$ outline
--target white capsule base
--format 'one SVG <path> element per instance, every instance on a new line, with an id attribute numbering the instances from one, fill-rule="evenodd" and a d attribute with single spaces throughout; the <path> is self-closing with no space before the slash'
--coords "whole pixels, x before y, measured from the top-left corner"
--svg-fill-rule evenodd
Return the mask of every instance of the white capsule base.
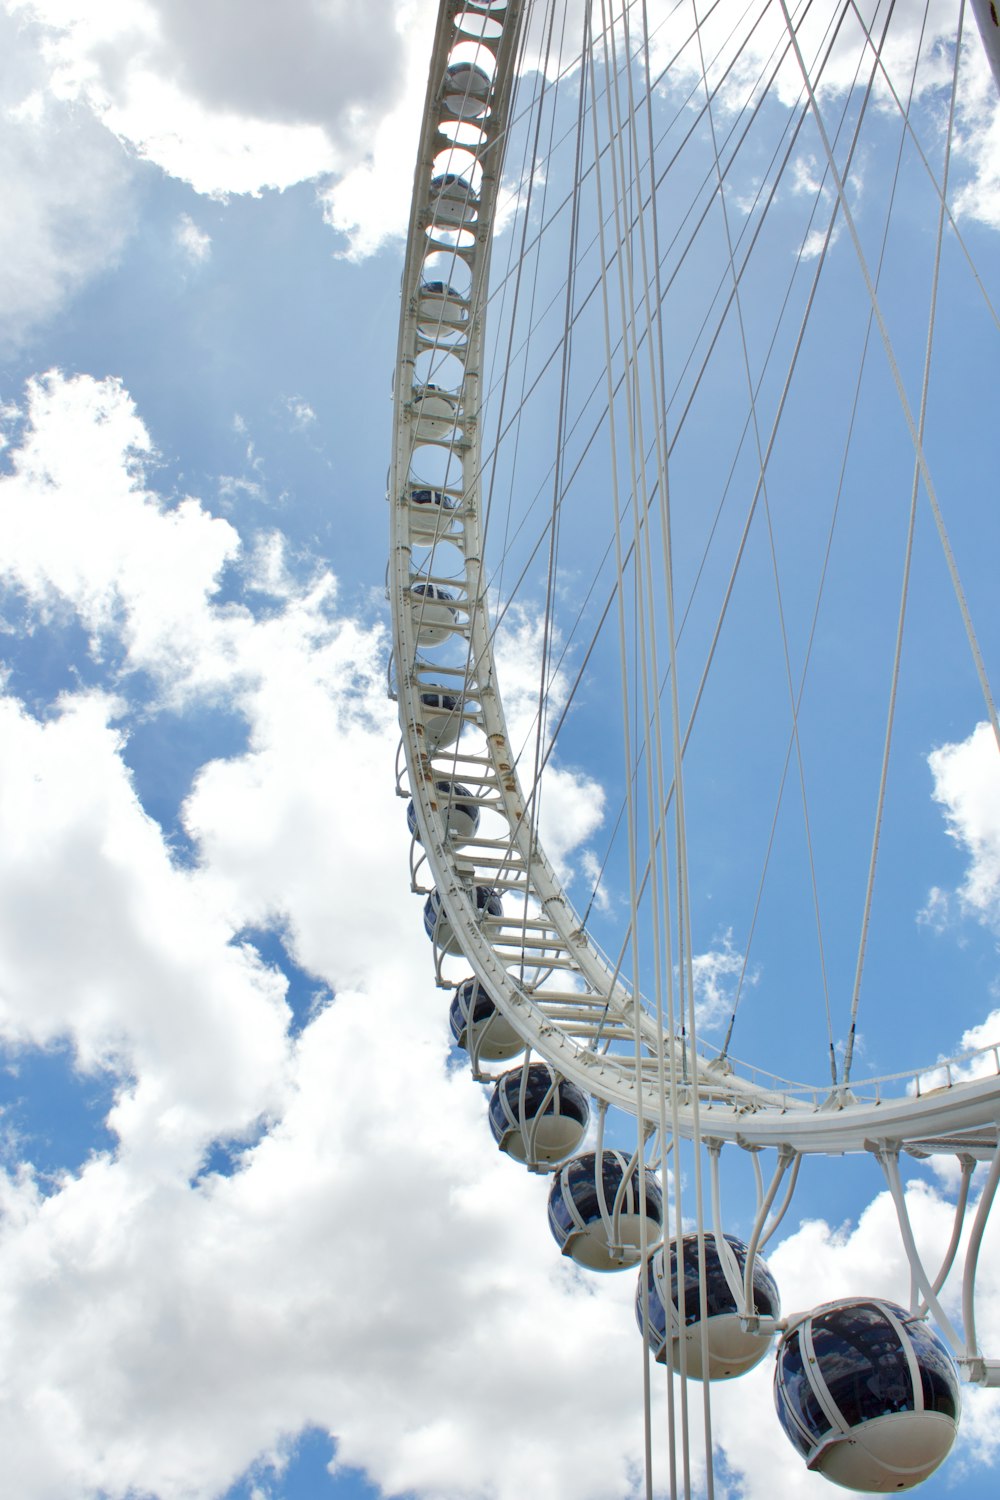
<path id="1" fill-rule="evenodd" d="M 445 295 L 421 295 L 417 308 L 417 317 L 423 329 L 428 330 L 433 334 L 439 326 L 446 328 L 460 328 L 467 320 L 467 310 L 461 301 Z"/>
<path id="2" fill-rule="evenodd" d="M 532 1160 L 539 1163 L 553 1163 L 561 1161 L 574 1153 L 585 1135 L 585 1128 L 574 1118 L 567 1116 L 547 1116 L 540 1117 L 534 1134 Z M 518 1162 L 525 1163 L 529 1161 L 526 1134 L 519 1130 L 511 1130 L 504 1139 L 500 1148 Z"/>
<path id="3" fill-rule="evenodd" d="M 427 753 L 431 755 L 454 744 L 459 738 L 463 721 L 459 709 L 448 711 L 436 711 L 425 706 L 422 713 L 422 721 L 424 729 L 424 743 Z"/>
<path id="4" fill-rule="evenodd" d="M 756 1366 L 769 1353 L 774 1337 L 744 1330 L 736 1313 L 721 1313 L 709 1318 L 707 1328 L 708 1380 L 724 1380 L 738 1377 Z M 686 1374 L 689 1378 L 703 1380 L 705 1376 L 703 1367 L 701 1325 L 697 1323 L 684 1329 Z M 676 1334 L 670 1344 L 669 1359 L 670 1367 L 679 1372 L 681 1368 L 680 1339 Z"/>
<path id="5" fill-rule="evenodd" d="M 506 1060 L 523 1052 L 526 1044 L 516 1031 L 502 1015 L 498 1014 L 477 1028 L 478 1057 L 480 1061 L 495 1062 Z"/>
<path id="6" fill-rule="evenodd" d="M 892 1413 L 864 1422 L 847 1434 L 833 1434 L 809 1460 L 808 1467 L 844 1488 L 869 1493 L 894 1493 L 917 1486 L 939 1467 L 950 1451 L 956 1435 L 956 1425 L 952 1418 L 941 1412 L 908 1412 Z"/>
<path id="7" fill-rule="evenodd" d="M 418 544 L 429 546 L 439 540 L 448 540 L 453 527 L 453 510 L 434 503 L 422 504 L 411 502 L 409 509 L 409 528 L 412 539 Z"/>
<path id="8" fill-rule="evenodd" d="M 427 396 L 414 402 L 413 408 L 416 420 L 416 438 L 424 441 L 441 439 L 450 436 L 455 430 L 457 422 L 457 409 L 443 397 Z"/>
<path id="9" fill-rule="evenodd" d="M 434 927 L 433 940 L 442 954 L 453 956 L 461 956 L 463 951 L 461 941 L 457 936 L 448 917 L 442 908 Z"/>
<path id="10" fill-rule="evenodd" d="M 440 644 L 450 637 L 457 613 L 445 603 L 419 597 L 412 600 L 412 607 L 415 625 L 417 645 L 421 647 L 430 647 Z"/>
<path id="11" fill-rule="evenodd" d="M 604 1222 L 600 1220 L 573 1234 L 567 1242 L 564 1252 L 583 1268 L 594 1272 L 610 1272 L 637 1267 L 640 1260 L 640 1216 L 631 1214 L 621 1214 L 619 1221 L 616 1249 L 620 1254 L 612 1255 Z M 647 1245 L 659 1238 L 659 1227 L 655 1222 L 647 1220 Z"/>

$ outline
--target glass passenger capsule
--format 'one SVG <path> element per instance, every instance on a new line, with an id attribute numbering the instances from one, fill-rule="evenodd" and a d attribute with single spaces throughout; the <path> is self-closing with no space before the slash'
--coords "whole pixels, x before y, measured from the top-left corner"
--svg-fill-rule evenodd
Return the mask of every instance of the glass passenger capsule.
<path id="1" fill-rule="evenodd" d="M 485 114 L 491 88 L 491 80 L 485 70 L 473 64 L 460 62 L 450 65 L 446 70 L 442 95 L 442 101 L 447 111 L 456 118 L 463 120 L 477 120 Z"/>
<path id="2" fill-rule="evenodd" d="M 461 941 L 454 930 L 443 905 L 439 891 L 435 889 L 429 894 L 424 907 L 424 926 L 427 934 L 442 953 L 460 957 L 462 951 Z M 481 916 L 502 917 L 502 903 L 500 895 L 490 887 L 475 886 L 472 893 L 475 905 Z"/>
<path id="3" fill-rule="evenodd" d="M 445 834 L 456 844 L 462 844 L 475 837 L 480 822 L 480 810 L 470 790 L 461 783 L 438 779 L 433 785 Z M 406 813 L 408 830 L 417 841 L 421 842 L 414 801 L 410 799 Z"/>
<path id="4" fill-rule="evenodd" d="M 459 737 L 462 726 L 461 702 L 458 696 L 444 691 L 426 691 L 420 694 L 420 700 L 427 752 L 432 754 L 455 743 Z"/>
<path id="5" fill-rule="evenodd" d="M 784 1431 L 810 1468 L 848 1489 L 879 1493 L 907 1489 L 925 1480 L 947 1456 L 955 1438 L 961 1403 L 956 1368 L 943 1343 L 924 1322 L 887 1300 L 854 1298 L 824 1304 L 793 1324 L 779 1344 L 774 1383 L 775 1402 Z"/>
<path id="6" fill-rule="evenodd" d="M 436 225 L 452 228 L 461 228 L 475 223 L 478 217 L 478 197 L 469 180 L 455 173 L 444 173 L 433 178 L 430 183 L 429 198 L 429 211 L 432 222 Z"/>
<path id="7" fill-rule="evenodd" d="M 505 1073 L 494 1086 L 489 1108 L 490 1129 L 500 1148 L 516 1160 L 532 1165 L 562 1161 L 576 1149 L 586 1132 L 590 1112 L 587 1098 L 575 1084 L 559 1077 L 546 1063 L 534 1063 Z"/>
<path id="8" fill-rule="evenodd" d="M 450 1006 L 450 1029 L 456 1045 L 468 1051 L 474 1063 L 480 1060 L 489 1062 L 502 1061 L 517 1055 L 525 1049 L 525 1042 L 498 1009 L 494 1001 L 478 979 L 470 978 L 458 986 Z"/>
<path id="9" fill-rule="evenodd" d="M 661 1246 L 649 1256 L 644 1273 L 640 1272 L 636 1301 L 636 1318 L 641 1331 L 645 1324 L 644 1287 L 648 1296 L 648 1341 L 657 1361 L 681 1370 L 680 1344 L 683 1338 L 686 1376 L 700 1380 L 706 1375 L 703 1366 L 698 1234 L 683 1236 L 683 1320 L 679 1311 L 680 1295 L 677 1271 L 676 1239 L 669 1242 L 669 1289 L 665 1269 L 665 1247 Z M 708 1375 L 711 1380 L 733 1378 L 752 1368 L 766 1355 L 773 1335 L 742 1329 L 737 1304 L 722 1265 L 713 1232 L 704 1233 Z M 754 1310 L 758 1316 L 774 1320 L 781 1313 L 777 1286 L 765 1262 L 758 1256 L 755 1260 L 753 1279 Z M 731 1270 L 741 1284 L 745 1273 L 747 1245 L 727 1234 L 723 1238 L 732 1255 Z"/>
<path id="10" fill-rule="evenodd" d="M 629 1161 L 619 1150 L 604 1150 L 599 1159 L 595 1152 L 575 1156 L 556 1172 L 549 1195 L 548 1214 L 550 1227 L 562 1253 L 572 1257 L 577 1264 L 594 1271 L 613 1271 L 637 1265 L 640 1255 L 640 1184 L 637 1164 L 628 1175 Z M 647 1245 L 659 1239 L 663 1213 L 661 1189 L 655 1175 L 645 1172 L 645 1208 Z"/>
<path id="11" fill-rule="evenodd" d="M 447 639 L 458 616 L 451 604 L 455 597 L 448 589 L 432 584 L 417 583 L 410 586 L 410 595 L 418 646 L 423 647 L 435 646 Z"/>
<path id="12" fill-rule="evenodd" d="M 422 326 L 432 331 L 439 325 L 450 330 L 467 321 L 468 311 L 466 303 L 457 289 L 441 279 L 422 282 L 418 291 L 417 314 Z"/>
<path id="13" fill-rule="evenodd" d="M 414 539 L 427 544 L 440 537 L 446 537 L 450 529 L 450 514 L 456 507 L 457 503 L 453 497 L 441 491 L 428 488 L 414 487 L 409 491 L 410 510 L 410 529 Z"/>
<path id="14" fill-rule="evenodd" d="M 453 432 L 459 421 L 458 405 L 454 397 L 432 384 L 426 384 L 415 392 L 412 404 L 412 409 L 416 424 L 416 435 L 418 439 L 435 440 L 446 437 Z"/>

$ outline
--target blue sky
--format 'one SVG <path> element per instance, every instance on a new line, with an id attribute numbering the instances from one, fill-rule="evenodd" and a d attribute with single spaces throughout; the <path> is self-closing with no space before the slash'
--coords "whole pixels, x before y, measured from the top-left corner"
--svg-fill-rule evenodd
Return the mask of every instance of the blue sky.
<path id="1" fill-rule="evenodd" d="M 589 1280 L 558 1259 L 545 1222 L 546 1184 L 497 1156 L 485 1124 L 485 1097 L 452 1051 L 408 872 L 404 804 L 394 797 L 395 711 L 386 698 L 386 487 L 399 283 L 415 135 L 435 7 L 426 1 L 323 9 L 295 0 L 276 34 L 266 0 L 204 12 L 192 2 L 8 0 L 0 8 L 0 150 L 11 208 L 0 234 L 0 611 L 5 679 L 0 707 L 0 1334 L 9 1353 L 0 1424 L 17 1500 L 310 1500 L 367 1497 L 617 1500 L 636 1492 L 642 1381 L 630 1277 Z M 1000 911 L 1000 794 L 974 682 L 962 666 L 933 537 L 922 516 L 916 563 L 927 592 L 912 621 L 898 758 L 866 991 L 858 1078 L 993 1038 Z M 773 790 L 788 732 L 781 674 L 749 688 L 756 651 L 774 632 L 756 606 L 769 561 L 757 535 L 719 699 L 706 706 L 690 788 L 692 817 L 715 830 L 692 855 L 703 997 L 727 1013 L 773 802 L 747 794 L 744 771 Z M 947 244 L 929 452 L 960 499 L 948 518 L 988 660 L 996 661 L 995 331 L 951 242 Z M 802 721 L 819 780 L 872 755 L 867 709 L 882 700 L 884 655 L 867 649 L 896 607 L 875 561 L 894 518 L 880 502 L 908 465 L 905 442 L 873 416 L 859 438 L 860 471 L 831 573 L 841 622 L 820 633 L 820 690 L 853 655 L 856 694 L 824 697 Z M 788 1307 L 863 1289 L 906 1296 L 906 1271 L 874 1163 L 810 1163 L 772 1259 Z M 799 825 L 786 807 L 734 1051 L 822 1078 L 822 1027 L 789 1023 L 789 997 L 817 988 Z M 799 493 L 825 493 L 839 453 L 816 408 L 843 399 L 829 306 L 789 448 L 776 457 L 773 486 L 798 647 L 812 603 L 820 522 Z M 598 654 L 557 759 L 551 836 L 576 901 L 585 902 L 621 793 L 601 735 L 608 710 L 606 665 Z M 720 1487 L 733 1498 L 831 1493 L 802 1470 L 771 1417 L 767 1367 L 717 1396 Z M 994 282 L 1000 209 L 995 98 L 971 58 L 955 195 L 970 250 Z M 862 806 L 835 792 L 812 803 L 838 995 L 845 993 L 857 919 L 857 853 L 871 826 Z M 1000 1437 L 996 1397 L 972 1391 L 957 1455 L 926 1495 L 985 1495 Z M 529 591 L 505 649 L 515 719 L 530 705 L 537 594 Z M 925 188 L 911 159 L 902 188 L 901 266 L 926 285 Z M 928 1245 L 948 1238 L 950 1177 L 913 1167 L 910 1208 Z M 617 953 L 625 882 L 619 841 L 593 919 L 597 938 Z M 924 328 L 901 270 L 885 297 L 912 375 Z M 588 489 L 563 558 L 568 598 L 591 566 Z M 1000 1354 L 1000 1277 L 995 1249 L 983 1269 L 981 1325 Z M 751 1202 L 746 1176 L 726 1166 L 732 1229 L 746 1231 Z M 859 224 L 872 235 L 879 197 L 868 158 L 857 182 Z M 678 454 L 678 486 L 700 484 L 715 456 Z M 703 516 L 678 534 L 683 568 L 700 553 Z M 547 396 L 525 419 L 551 428 Z M 703 640 L 710 616 L 695 609 L 691 640 Z M 853 274 L 842 238 L 833 277 Z M 934 72 L 924 119 L 941 106 Z"/>

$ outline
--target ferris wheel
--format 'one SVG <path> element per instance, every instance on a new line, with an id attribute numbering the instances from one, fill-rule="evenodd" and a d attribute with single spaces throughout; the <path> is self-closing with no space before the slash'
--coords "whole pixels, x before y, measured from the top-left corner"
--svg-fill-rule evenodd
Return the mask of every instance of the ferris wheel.
<path id="1" fill-rule="evenodd" d="M 433 45 L 403 276 L 389 492 L 394 693 L 402 732 L 396 790 L 408 800 L 412 868 L 437 982 L 451 991 L 451 1033 L 491 1092 L 488 1122 L 502 1151 L 551 1177 L 549 1219 L 558 1247 L 591 1271 L 640 1268 L 635 1308 L 644 1347 L 648 1448 L 651 1358 L 682 1376 L 679 1401 L 668 1399 L 673 1492 L 690 1494 L 688 1387 L 741 1375 L 777 1345 L 775 1400 L 789 1439 L 811 1467 L 856 1490 L 906 1489 L 932 1473 L 952 1445 L 960 1404 L 957 1377 L 1000 1385 L 975 1331 L 978 1255 L 1000 1175 L 1000 1033 L 967 1055 L 949 1058 L 940 1004 L 933 1028 L 888 886 L 916 862 L 907 738 L 929 750 L 971 712 L 998 748 L 1000 734 L 962 548 L 975 533 L 975 480 L 994 460 L 971 414 L 979 349 L 995 348 L 1000 322 L 953 204 L 962 72 L 979 40 L 959 1 L 915 11 L 878 0 L 588 1 L 442 0 Z M 914 1286 L 909 1309 L 866 1293 L 789 1317 L 761 1252 L 793 1203 L 803 1161 L 865 1152 L 878 1160 L 895 1207 Z M 941 1264 L 924 1265 L 910 1221 L 900 1158 L 957 1157 L 960 1180 L 952 1239 Z M 947 607 L 960 666 L 941 671 L 944 705 L 935 723 L 925 686 L 928 633 Z M 744 1160 L 755 1202 L 745 1240 L 727 1233 L 720 1161 Z M 893 987 L 892 1070 L 875 1073 L 860 1060 L 870 1012 Z M 944 449 L 956 416 L 952 369 L 965 371 L 970 416 L 957 459 Z M 975 1 L 986 57 L 1000 80 L 1000 25 Z M 930 399 L 936 361 L 947 366 L 950 408 L 938 418 Z M 961 1320 L 948 1316 L 947 1277 L 961 1285 Z"/>

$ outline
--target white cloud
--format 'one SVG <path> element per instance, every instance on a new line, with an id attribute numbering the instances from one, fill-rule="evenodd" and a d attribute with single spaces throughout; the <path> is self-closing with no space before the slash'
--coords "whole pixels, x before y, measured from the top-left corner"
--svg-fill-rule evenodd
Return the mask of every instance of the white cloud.
<path id="1" fill-rule="evenodd" d="M 9 1045 L 42 1047 L 68 1037 L 83 1071 L 110 1069 L 120 1080 L 119 1096 L 108 1120 L 135 1165 L 154 1180 L 162 1171 L 191 1170 L 206 1143 L 217 1136 L 244 1136 L 260 1116 L 274 1112 L 284 1095 L 286 1014 L 284 978 L 261 964 L 254 951 L 234 945 L 227 915 L 205 876 L 173 868 L 159 829 L 142 812 L 121 759 L 122 739 L 112 723 L 122 706 L 100 694 L 81 693 L 61 701 L 54 716 L 40 723 L 9 698 L 1 700 L 4 852 L 0 872 L 3 912 L 0 942 L 0 1031 Z M 216 1058 L 236 1046 L 232 1064 L 220 1075 Z"/>
<path id="2" fill-rule="evenodd" d="M 872 87 L 875 108 L 899 120 L 899 110 L 886 79 L 903 105 L 909 93 L 918 42 L 923 36 L 920 63 L 915 75 L 914 102 L 927 108 L 924 120 L 916 122 L 923 149 L 939 172 L 944 119 L 937 113 L 941 90 L 951 86 L 956 10 L 949 0 L 932 0 L 926 10 L 907 7 L 895 10 Z M 972 14 L 966 13 L 952 171 L 952 189 L 957 213 L 996 227 L 1000 224 L 1000 100 Z M 788 41 L 781 8 L 760 3 L 749 18 L 754 24 L 733 30 L 730 14 L 721 7 L 707 8 L 699 26 L 711 85 L 719 88 L 714 107 L 722 116 L 731 115 L 760 94 L 762 80 L 769 79 L 777 57 Z M 687 9 L 657 3 L 649 7 L 654 77 L 668 67 L 668 87 L 692 94 L 698 108 L 703 104 L 699 56 Z M 864 0 L 845 15 L 824 66 L 818 97 L 829 128 L 837 113 L 833 103 L 858 82 L 858 50 L 863 38 L 861 22 L 880 31 L 882 16 L 873 0 Z M 830 8 L 815 6 L 802 13 L 795 28 L 807 65 L 826 52 Z M 793 51 L 786 51 L 771 88 L 772 98 L 789 109 L 801 101 L 803 79 Z M 870 52 L 862 61 L 860 83 L 863 87 L 871 70 Z"/>
<path id="3" fill-rule="evenodd" d="M 195 499 L 185 498 L 171 508 L 142 489 L 142 461 L 153 453 L 149 437 L 119 381 L 67 380 L 54 373 L 29 385 L 28 426 L 22 443 L 10 453 L 11 473 L 0 481 L 4 501 L 0 516 L 0 578 L 16 586 L 42 613 L 71 605 L 92 637 L 96 653 L 104 636 L 121 634 L 128 666 L 147 668 L 162 680 L 167 691 L 183 694 L 192 686 L 204 687 L 232 676 L 226 634 L 248 618 L 239 609 L 207 615 L 206 600 L 216 589 L 222 570 L 239 551 L 239 537 L 227 522 L 211 518 Z M 116 536 L 116 547 L 108 554 L 108 532 Z"/>
<path id="4" fill-rule="evenodd" d="M 38 52 L 38 29 L 0 8 L 0 48 L 6 61 L 0 77 L 0 178 L 4 185 L 4 210 L 0 218 L 0 344 L 20 346 L 39 323 L 51 318 L 89 277 L 115 263 L 131 227 L 130 167 L 123 149 L 85 110 L 45 92 L 46 70 Z"/>
<path id="5" fill-rule="evenodd" d="M 194 264 L 201 264 L 211 256 L 211 236 L 196 225 L 189 215 L 185 213 L 180 218 L 175 228 L 175 240 L 182 253 Z"/>
<path id="6" fill-rule="evenodd" d="M 350 239 L 353 254 L 366 253 L 405 228 L 413 166 L 412 144 L 419 122 L 435 15 L 431 0 L 413 0 L 402 6 L 379 0 L 365 9 L 365 25 L 358 25 L 355 8 L 342 3 L 321 7 L 299 0 L 277 11 L 264 0 L 254 0 L 234 12 L 185 0 L 122 0 L 95 8 L 78 0 L 14 0 L 17 10 L 44 28 L 48 91 L 59 100 L 77 102 L 140 155 L 204 194 L 256 193 L 335 173 L 324 195 L 326 214 Z"/>
<path id="7" fill-rule="evenodd" d="M 512 604 L 497 635 L 495 654 L 509 738 L 516 757 L 522 787 L 528 797 L 535 777 L 538 713 L 538 686 L 543 662 L 543 620 Z M 582 849 L 604 820 L 605 793 L 599 783 L 584 772 L 559 764 L 558 748 L 545 762 L 538 805 L 540 833 L 545 850 L 560 878 L 570 883 Z M 549 749 L 549 739 L 565 703 L 571 685 L 566 669 L 555 671 L 549 684 L 547 717 L 541 747 L 543 757 Z M 558 643 L 553 641 L 551 650 L 558 654 Z M 594 866 L 584 865 L 585 873 Z"/>
<path id="8" fill-rule="evenodd" d="M 30 1170 L 0 1175 L 1 1336 L 18 1370 L 17 1404 L 0 1402 L 0 1441 L 20 1500 L 149 1492 L 165 1500 L 211 1497 L 310 1423 L 336 1433 L 339 1462 L 363 1467 L 388 1490 L 520 1497 L 533 1482 L 554 1498 L 626 1495 L 639 1449 L 639 1346 L 631 1315 L 632 1282 L 585 1284 L 559 1260 L 545 1224 L 545 1185 L 497 1155 L 485 1124 L 485 1096 L 463 1069 L 446 1069 L 446 999 L 434 990 L 418 905 L 406 892 L 405 824 L 391 791 L 395 729 L 382 686 L 382 633 L 336 615 L 330 579 L 293 580 L 274 537 L 242 563 L 235 531 L 190 501 L 172 509 L 146 488 L 141 465 L 152 445 L 126 393 L 115 383 L 51 376 L 31 388 L 27 424 L 0 490 L 0 514 L 21 543 L 6 577 L 31 606 L 35 629 L 70 608 L 96 636 L 121 640 L 120 694 L 75 693 L 37 720 L 11 697 L 4 701 L 0 861 L 3 1036 L 22 1048 L 68 1039 L 81 1066 L 111 1068 L 120 1090 L 109 1120 L 119 1144 L 42 1193 Z M 177 710 L 206 694 L 244 714 L 250 739 L 245 754 L 201 767 L 182 814 L 198 856 L 192 869 L 179 868 L 139 803 L 123 758 L 132 668 L 154 676 L 157 699 Z M 337 994 L 290 1042 L 284 980 L 236 939 L 246 926 L 278 923 L 298 962 Z M 252 1138 L 234 1177 L 189 1180 L 213 1138 Z M 219 570 L 228 561 L 268 595 L 262 614 L 215 601 Z M 164 570 L 175 574 L 176 591 L 157 585 Z M 497 1449 L 497 1426 L 519 1438 Z"/>
<path id="9" fill-rule="evenodd" d="M 7 0 L 31 45 L 33 87 L 19 90 L 20 133 L 9 123 L 10 181 L 28 181 L 31 156 L 46 153 L 45 191 L 34 209 L 37 235 L 51 239 L 50 220 L 70 212 L 81 220 L 73 252 L 57 275 L 65 285 L 35 297 L 44 316 L 69 289 L 115 256 L 128 226 L 120 201 L 126 166 L 97 121 L 133 151 L 204 194 L 254 193 L 323 178 L 320 199 L 325 217 L 345 238 L 347 256 L 360 259 L 405 231 L 434 14 L 430 0 L 369 4 L 362 27 L 349 4 L 318 7 L 299 0 L 277 12 L 263 0 L 241 7 L 237 26 L 226 11 L 183 0 L 122 0 L 95 8 L 79 0 Z M 970 39 L 958 124 L 956 202 L 959 211 L 993 224 L 1000 222 L 1000 197 L 993 146 L 1000 115 L 977 38 Z M 754 89 L 777 38 L 781 19 L 773 10 L 735 62 L 727 22 L 711 12 L 702 27 L 713 79 L 732 64 L 717 106 L 725 112 Z M 952 24 L 951 7 L 934 0 L 917 96 L 930 99 L 948 74 L 946 39 Z M 666 64 L 689 30 L 681 14 L 653 6 L 654 71 Z M 825 70 L 823 91 L 830 96 L 854 83 L 855 58 L 851 24 L 846 24 Z M 915 19 L 897 18 L 886 54 L 887 70 L 895 80 L 907 78 L 918 28 Z M 775 96 L 788 107 L 799 97 L 800 83 L 794 60 L 786 59 L 775 84 Z M 690 45 L 671 63 L 671 84 L 690 91 L 698 60 Z M 805 53 L 818 44 L 822 21 L 811 16 L 802 29 Z M 22 262 L 40 288 L 51 256 Z M 538 38 L 527 49 L 525 66 L 542 63 Z M 884 108 L 893 107 L 880 76 L 875 93 Z"/>
<path id="10" fill-rule="evenodd" d="M 692 962 L 697 1022 L 700 1029 L 711 1030 L 722 1026 L 728 1019 L 737 995 L 737 986 L 744 969 L 745 957 L 733 947 L 731 930 L 727 930 L 722 936 L 720 945 L 703 953 L 694 955 Z M 745 987 L 756 984 L 757 974 L 752 970 L 745 975 L 742 1001 L 746 1001 Z"/>
<path id="11" fill-rule="evenodd" d="M 382 687 L 382 632 L 339 614 L 330 577 L 294 578 L 274 534 L 247 552 L 230 523 L 210 518 L 195 499 L 171 507 L 146 486 L 152 441 L 119 384 L 53 375 L 35 384 L 0 492 L 0 554 L 38 629 L 71 608 L 117 663 L 110 691 L 73 693 L 38 718 L 8 695 L 0 744 L 0 948 L 3 1036 L 23 1048 L 70 1040 L 81 1067 L 110 1067 L 120 1090 L 109 1120 L 119 1144 L 43 1192 L 29 1169 L 0 1174 L 0 1335 L 18 1376 L 16 1401 L 0 1402 L 0 1442 L 20 1500 L 151 1492 L 163 1500 L 209 1500 L 256 1461 L 259 1484 L 308 1425 L 336 1435 L 339 1463 L 361 1467 L 390 1494 L 618 1500 L 635 1492 L 642 1445 L 640 1347 L 632 1316 L 633 1278 L 579 1278 L 557 1256 L 544 1221 L 545 1184 L 497 1156 L 485 1125 L 485 1098 L 463 1068 L 446 1067 L 445 998 L 433 988 L 417 902 L 406 891 L 405 824 L 391 791 L 395 727 Z M 124 760 L 133 676 L 140 667 L 154 679 L 152 710 L 177 712 L 208 697 L 243 715 L 249 735 L 244 753 L 202 765 L 182 810 L 197 860 L 180 869 L 140 804 Z M 851 1230 L 806 1223 L 769 1254 L 788 1310 L 860 1290 L 907 1297 L 906 1274 L 887 1196 L 878 1196 Z M 769 1365 L 713 1397 L 715 1435 L 744 1500 L 828 1493 L 795 1457 L 772 1416 Z M 281 927 L 296 961 L 336 996 L 290 1038 L 284 981 L 237 938 L 260 923 Z M 946 1197 L 919 1185 L 909 1192 L 918 1239 L 939 1254 L 951 1224 Z M 998 1442 L 995 1413 L 974 1393 L 960 1462 L 987 1463 Z M 1000 1271 L 991 1228 L 983 1256 L 981 1328 L 989 1348 L 1000 1340 Z M 217 1137 L 245 1141 L 236 1175 L 190 1178 Z M 218 602 L 223 568 L 239 567 L 264 609 Z M 707 976 L 722 985 L 735 959 L 724 941 Z M 513 631 L 514 664 L 534 648 L 530 620 Z M 656 1444 L 662 1444 L 664 1376 L 654 1371 Z M 512 701 L 526 732 L 531 702 L 516 687 Z M 576 831 L 595 816 L 585 781 Z"/>
<path id="12" fill-rule="evenodd" d="M 299 396 L 290 396 L 285 399 L 285 406 L 291 420 L 292 426 L 298 430 L 303 430 L 312 425 L 316 420 L 316 413 L 312 406 L 303 398 Z"/>
<path id="13" fill-rule="evenodd" d="M 942 746 L 927 757 L 934 779 L 933 797 L 944 807 L 948 831 L 956 843 L 969 857 L 969 865 L 958 895 L 965 909 L 991 925 L 1000 921 L 1000 755 L 991 725 L 984 721 L 963 741 Z M 941 893 L 937 892 L 935 908 L 939 910 Z"/>

